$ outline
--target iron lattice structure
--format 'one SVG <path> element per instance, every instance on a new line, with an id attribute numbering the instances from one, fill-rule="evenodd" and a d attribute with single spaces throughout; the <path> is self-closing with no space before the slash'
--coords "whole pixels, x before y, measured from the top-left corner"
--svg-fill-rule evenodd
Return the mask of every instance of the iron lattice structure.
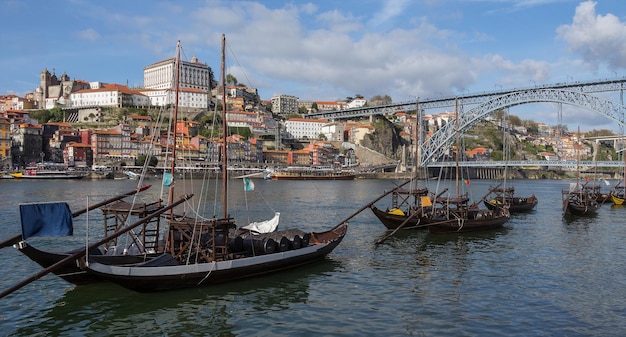
<path id="1" fill-rule="evenodd" d="M 532 103 L 542 102 L 565 103 L 598 112 L 605 115 L 615 121 L 622 127 L 624 126 L 624 115 L 626 111 L 626 107 L 606 99 L 583 92 L 563 89 L 527 89 L 502 95 L 501 95 L 459 114 L 458 133 L 463 134 L 478 122 L 483 120 L 497 111 L 518 105 Z M 456 131 L 456 121 L 450 121 L 420 145 L 420 166 L 428 166 L 428 163 L 437 161 L 444 155 L 445 151 L 451 147 L 455 140 Z"/>

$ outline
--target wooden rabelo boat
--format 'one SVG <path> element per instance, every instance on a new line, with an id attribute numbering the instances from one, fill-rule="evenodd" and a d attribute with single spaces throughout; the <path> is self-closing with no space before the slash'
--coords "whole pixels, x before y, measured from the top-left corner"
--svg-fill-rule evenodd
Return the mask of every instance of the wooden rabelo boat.
<path id="1" fill-rule="evenodd" d="M 469 198 L 465 195 L 450 198 L 440 197 L 435 200 L 435 205 L 432 212 L 424 214 L 421 221 L 423 225 L 428 226 L 429 231 L 436 234 L 463 233 L 490 230 L 499 228 L 508 222 L 510 215 L 509 211 L 504 207 L 497 207 L 494 209 L 480 209 L 477 203 L 469 204 Z"/>
<path id="2" fill-rule="evenodd" d="M 509 208 L 508 209 L 510 213 L 517 213 L 532 211 L 538 203 L 537 197 L 533 194 L 528 197 L 523 197 L 515 196 L 515 188 L 513 187 L 500 188 L 500 184 L 495 187 L 489 186 L 489 192 L 482 199 L 485 206 L 489 209 L 494 210 L 501 207 Z"/>
<path id="3" fill-rule="evenodd" d="M 127 265 L 108 265 L 90 259 L 86 268 L 89 273 L 139 292 L 148 292 L 209 285 L 215 283 L 257 276 L 291 268 L 295 268 L 324 258 L 337 247 L 344 237 L 349 225 L 345 220 L 329 230 L 321 232 L 308 232 L 292 229 L 282 230 L 266 235 L 229 237 L 231 232 L 238 230 L 234 220 L 228 213 L 228 170 L 222 169 L 222 192 L 221 203 L 222 213 L 220 217 L 206 218 L 176 215 L 172 210 L 166 217 L 169 227 L 165 253 L 147 262 Z M 224 169 L 228 161 L 226 146 L 221 146 L 221 165 Z M 222 40 L 222 83 L 224 83 L 224 64 L 225 36 Z M 226 140 L 227 132 L 226 118 L 222 118 L 222 135 Z M 173 183 L 170 187 L 170 200 L 174 199 Z M 177 103 L 174 108 L 174 121 L 177 116 Z M 180 46 L 176 56 L 179 61 Z M 226 97 L 224 85 L 222 97 Z M 226 116 L 226 104 L 222 113 Z M 172 162 L 172 173 L 175 166 Z"/>
<path id="4" fill-rule="evenodd" d="M 575 182 L 567 191 L 563 190 L 562 194 L 563 216 L 571 216 L 586 217 L 595 216 L 600 206 L 596 200 L 596 196 L 588 189 L 586 189 L 581 185 Z"/>
<path id="5" fill-rule="evenodd" d="M 394 230 L 401 226 L 405 229 L 412 229 L 420 223 L 421 214 L 429 210 L 432 205 L 430 196 L 427 188 L 415 188 L 411 187 L 407 189 L 401 188 L 391 193 L 391 206 L 384 210 L 378 208 L 373 204 L 369 206 L 375 215 L 387 229 Z"/>

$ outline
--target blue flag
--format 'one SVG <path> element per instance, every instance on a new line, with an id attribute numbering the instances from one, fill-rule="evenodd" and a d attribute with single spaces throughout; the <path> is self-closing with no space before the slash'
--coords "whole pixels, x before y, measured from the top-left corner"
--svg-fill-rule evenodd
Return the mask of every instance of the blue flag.
<path id="1" fill-rule="evenodd" d="M 163 176 L 163 185 L 166 186 L 170 186 L 172 184 L 173 180 L 173 175 L 170 173 L 165 172 Z"/>
<path id="2" fill-rule="evenodd" d="M 251 179 L 247 178 L 243 178 L 244 187 L 244 191 L 253 191 L 254 189 L 254 184 Z"/>
<path id="3" fill-rule="evenodd" d="M 41 236 L 69 236 L 73 235 L 73 216 L 67 203 L 44 203 L 40 204 L 19 204 L 23 239 L 30 237 Z"/>

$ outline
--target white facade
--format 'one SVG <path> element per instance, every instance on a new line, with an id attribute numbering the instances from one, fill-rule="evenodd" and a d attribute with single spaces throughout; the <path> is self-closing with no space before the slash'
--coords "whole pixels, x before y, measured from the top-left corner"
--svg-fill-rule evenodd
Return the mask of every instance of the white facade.
<path id="1" fill-rule="evenodd" d="M 101 106 L 120 107 L 143 106 L 150 106 L 150 100 L 148 96 L 144 95 L 139 92 L 133 91 L 124 86 L 118 85 L 106 85 L 102 88 L 81 90 L 70 94 L 69 99 L 64 102 L 66 107 L 80 107 Z M 62 103 L 60 99 L 58 103 Z"/>
<path id="2" fill-rule="evenodd" d="M 178 106 L 183 109 L 187 108 L 191 110 L 208 109 L 210 97 L 210 89 L 213 79 L 212 69 L 205 64 L 200 62 L 194 57 L 191 62 L 181 61 Z M 175 103 L 175 59 L 171 58 L 148 66 L 144 68 L 144 88 L 143 93 L 150 98 L 151 105 L 162 106 Z"/>
<path id="3" fill-rule="evenodd" d="M 329 122 L 326 120 L 318 120 L 299 118 L 291 118 L 285 122 L 285 130 L 286 138 L 303 139 L 317 139 L 322 132 L 322 127 Z"/>

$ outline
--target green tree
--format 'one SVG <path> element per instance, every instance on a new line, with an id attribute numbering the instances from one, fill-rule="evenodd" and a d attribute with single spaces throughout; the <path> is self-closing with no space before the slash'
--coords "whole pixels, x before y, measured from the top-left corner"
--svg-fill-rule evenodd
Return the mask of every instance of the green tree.
<path id="1" fill-rule="evenodd" d="M 143 166 L 145 163 L 148 157 L 147 155 L 139 155 L 135 160 L 135 166 Z M 150 160 L 149 158 L 148 166 L 152 167 L 156 167 L 158 163 L 158 159 L 157 158 L 153 156 L 149 156 Z"/>

